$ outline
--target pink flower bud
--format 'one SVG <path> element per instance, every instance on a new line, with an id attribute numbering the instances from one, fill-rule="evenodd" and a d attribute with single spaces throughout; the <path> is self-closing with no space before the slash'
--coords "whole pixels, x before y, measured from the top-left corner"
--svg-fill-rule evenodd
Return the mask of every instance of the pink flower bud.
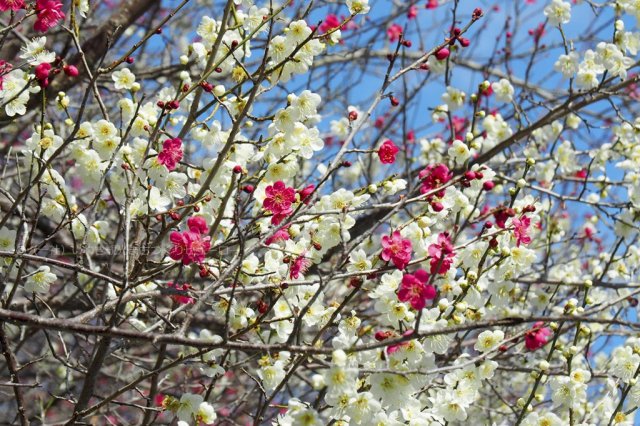
<path id="1" fill-rule="evenodd" d="M 442 48 L 435 54 L 436 58 L 441 61 L 449 57 L 450 53 L 449 49 L 445 48 Z"/>
<path id="2" fill-rule="evenodd" d="M 79 74 L 79 72 L 77 68 L 73 65 L 65 65 L 63 69 L 65 74 L 70 77 L 77 77 Z"/>

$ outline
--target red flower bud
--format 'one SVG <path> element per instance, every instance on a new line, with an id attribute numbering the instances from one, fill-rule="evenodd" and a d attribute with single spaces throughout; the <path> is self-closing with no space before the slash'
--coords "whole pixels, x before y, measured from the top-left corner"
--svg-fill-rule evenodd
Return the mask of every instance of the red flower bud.
<path id="1" fill-rule="evenodd" d="M 349 286 L 352 287 L 356 288 L 360 286 L 362 284 L 363 280 L 359 277 L 352 277 L 349 281 Z"/>
<path id="2" fill-rule="evenodd" d="M 487 191 L 491 191 L 495 186 L 495 183 L 492 181 L 485 181 L 483 184 L 483 189 Z"/>
<path id="3" fill-rule="evenodd" d="M 382 341 L 385 340 L 394 335 L 394 332 L 390 331 L 385 331 L 379 330 L 374 334 L 374 338 L 378 341 Z"/>
<path id="4" fill-rule="evenodd" d="M 36 78 L 40 83 L 41 85 L 45 85 L 45 88 L 51 69 L 51 65 L 48 63 L 44 63 L 44 62 L 35 67 L 34 73 Z"/>
<path id="5" fill-rule="evenodd" d="M 65 65 L 63 69 L 65 74 L 70 77 L 77 77 L 79 74 L 79 72 L 77 68 L 73 65 Z"/>
<path id="6" fill-rule="evenodd" d="M 202 81 L 201 86 L 205 92 L 210 93 L 211 93 L 213 89 L 213 85 L 211 83 L 205 82 L 203 82 Z"/>
<path id="7" fill-rule="evenodd" d="M 447 58 L 450 54 L 450 53 L 449 49 L 445 48 L 442 48 L 435 54 L 436 58 L 441 61 Z"/>
<path id="8" fill-rule="evenodd" d="M 258 300 L 257 305 L 257 309 L 259 313 L 263 315 L 264 314 L 266 313 L 269 307 L 267 303 L 266 303 L 262 300 Z"/>

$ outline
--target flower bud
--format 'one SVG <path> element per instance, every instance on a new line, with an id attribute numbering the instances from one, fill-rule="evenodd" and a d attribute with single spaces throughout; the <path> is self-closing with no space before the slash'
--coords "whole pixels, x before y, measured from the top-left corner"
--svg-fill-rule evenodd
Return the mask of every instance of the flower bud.
<path id="1" fill-rule="evenodd" d="M 77 77 L 79 74 L 78 68 L 73 65 L 65 65 L 63 68 L 65 74 L 70 77 Z"/>
<path id="2" fill-rule="evenodd" d="M 320 374 L 314 374 L 311 378 L 311 383 L 314 390 L 318 391 L 325 387 L 325 383 L 324 378 L 325 377 Z"/>
<path id="3" fill-rule="evenodd" d="M 443 48 L 438 51 L 435 55 L 438 60 L 441 61 L 447 58 L 450 54 L 450 53 L 449 49 L 445 48 Z"/>
<path id="4" fill-rule="evenodd" d="M 492 181 L 485 181 L 483 184 L 483 189 L 486 191 L 490 191 L 494 189 L 495 185 L 496 184 Z"/>

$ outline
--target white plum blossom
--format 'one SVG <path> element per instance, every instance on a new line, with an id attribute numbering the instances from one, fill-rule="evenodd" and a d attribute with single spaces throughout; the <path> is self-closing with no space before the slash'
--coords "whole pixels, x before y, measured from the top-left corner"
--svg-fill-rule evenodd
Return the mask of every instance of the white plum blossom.
<path id="1" fill-rule="evenodd" d="M 498 330 L 492 331 L 486 330 L 478 335 L 477 340 L 473 348 L 481 352 L 486 352 L 491 351 L 495 349 L 503 342 L 504 338 L 504 333 L 502 330 Z"/>
<path id="2" fill-rule="evenodd" d="M 471 154 L 467 144 L 461 141 L 456 139 L 451 146 L 448 151 L 449 156 L 453 158 L 455 162 L 461 164 L 465 162 L 469 158 Z"/>
<path id="3" fill-rule="evenodd" d="M 24 286 L 25 291 L 29 293 L 33 293 L 48 294 L 50 285 L 54 283 L 57 279 L 57 276 L 53 273 L 51 271 L 50 267 L 43 265 L 38 268 L 38 270 L 29 276 Z"/>
<path id="4" fill-rule="evenodd" d="M 346 0 L 346 4 L 351 14 L 365 14 L 370 11 L 369 0 Z"/>
<path id="5" fill-rule="evenodd" d="M 130 90 L 133 88 L 136 78 L 134 74 L 127 68 L 123 68 L 122 70 L 114 72 L 112 75 L 112 78 L 115 83 L 115 90 Z"/>
<path id="6" fill-rule="evenodd" d="M 555 26 L 562 24 L 567 24 L 571 19 L 571 3 L 561 0 L 552 0 L 544 9 L 544 14 L 548 19 L 550 24 Z"/>
<path id="7" fill-rule="evenodd" d="M 491 84 L 492 89 L 496 97 L 496 99 L 500 102 L 510 103 L 513 99 L 514 89 L 509 80 L 503 78 L 498 81 Z"/>

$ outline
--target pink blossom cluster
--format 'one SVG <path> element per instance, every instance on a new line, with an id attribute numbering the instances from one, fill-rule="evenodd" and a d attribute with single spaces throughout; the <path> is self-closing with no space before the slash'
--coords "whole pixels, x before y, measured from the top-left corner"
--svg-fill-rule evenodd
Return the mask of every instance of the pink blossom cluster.
<path id="1" fill-rule="evenodd" d="M 183 157 L 182 140 L 179 138 L 171 138 L 164 141 L 162 151 L 157 155 L 158 163 L 163 165 L 170 171 L 174 170 Z"/>
<path id="2" fill-rule="evenodd" d="M 36 20 L 34 24 L 34 30 L 41 32 L 46 32 L 57 25 L 59 21 L 64 19 L 65 15 L 62 11 L 62 3 L 56 0 L 37 0 L 36 5 L 36 14 L 37 12 Z"/>
<path id="3" fill-rule="evenodd" d="M 428 300 L 433 300 L 436 296 L 436 290 L 429 282 L 430 278 L 429 274 L 423 269 L 419 269 L 411 274 L 404 274 L 398 292 L 398 299 L 402 302 L 408 302 L 413 309 L 420 310 L 424 308 Z"/>
<path id="4" fill-rule="evenodd" d="M 17 11 L 23 8 L 24 8 L 24 0 L 0 0 L 0 11 L 4 12 L 8 10 Z"/>
<path id="5" fill-rule="evenodd" d="M 543 346 L 547 343 L 549 338 L 553 333 L 549 328 L 545 327 L 543 322 L 536 322 L 531 329 L 525 335 L 525 345 L 528 350 L 533 351 L 537 350 Z"/>
<path id="6" fill-rule="evenodd" d="M 400 149 L 395 145 L 393 141 L 389 140 L 385 140 L 382 144 L 378 150 L 378 155 L 381 163 L 386 164 L 393 164 L 396 160 L 396 156 Z"/>
<path id="7" fill-rule="evenodd" d="M 444 274 L 450 269 L 455 255 L 453 246 L 450 237 L 448 233 L 442 233 L 438 235 L 436 243 L 429 246 L 428 251 L 430 258 L 430 266 L 432 274 Z"/>
<path id="8" fill-rule="evenodd" d="M 197 216 L 193 216 L 188 219 L 187 224 L 189 230 L 181 232 L 175 231 L 170 234 L 170 240 L 174 246 L 170 250 L 169 255 L 173 260 L 182 261 L 183 265 L 188 265 L 192 263 L 196 263 L 201 264 L 204 260 L 210 248 L 210 238 L 207 234 L 209 229 L 204 218 Z"/>
<path id="9" fill-rule="evenodd" d="M 447 183 L 451 180 L 453 174 L 445 164 L 439 163 L 441 164 L 429 165 L 419 173 L 419 177 L 422 183 L 420 190 L 423 195 Z M 434 194 L 438 197 L 443 197 L 445 193 L 445 189 L 443 189 Z"/>
<path id="10" fill-rule="evenodd" d="M 383 261 L 391 261 L 398 270 L 404 270 L 411 260 L 413 250 L 411 241 L 402 237 L 399 231 L 394 231 L 390 237 L 386 235 L 382 237 L 381 242 L 383 248 L 380 257 Z"/>
<path id="11" fill-rule="evenodd" d="M 292 205 L 295 200 L 296 190 L 292 187 L 287 187 L 283 181 L 278 181 L 271 185 L 267 186 L 265 190 L 266 197 L 263 202 L 263 208 L 273 214 L 270 222 L 274 225 L 278 225 L 289 215 L 293 212 Z"/>

